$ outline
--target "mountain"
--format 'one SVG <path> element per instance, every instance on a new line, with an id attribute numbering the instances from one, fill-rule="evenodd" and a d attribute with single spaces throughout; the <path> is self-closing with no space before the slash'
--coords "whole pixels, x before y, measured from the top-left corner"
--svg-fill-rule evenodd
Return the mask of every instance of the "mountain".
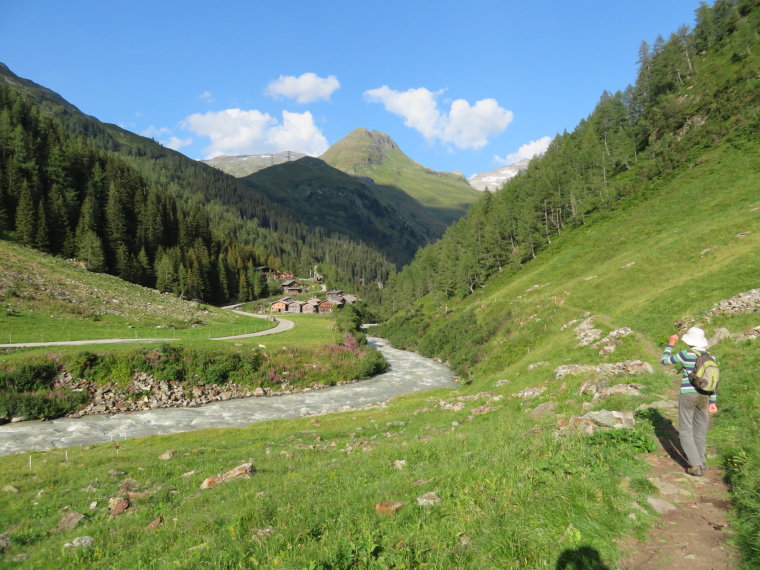
<path id="1" fill-rule="evenodd" d="M 366 178 L 350 176 L 317 158 L 304 157 L 294 161 L 268 167 L 242 179 L 248 185 L 296 215 L 301 222 L 311 227 L 317 228 L 326 235 L 340 234 L 364 243 L 381 252 L 399 267 L 409 262 L 418 248 L 439 238 L 443 232 L 439 222 L 425 208 L 402 192 L 391 188 L 381 188 Z"/>
<path id="2" fill-rule="evenodd" d="M 495 191 L 500 189 L 506 182 L 527 169 L 530 159 L 524 159 L 519 162 L 500 167 L 485 173 L 479 173 L 469 178 L 468 181 L 471 186 L 477 190 L 482 191 Z"/>
<path id="3" fill-rule="evenodd" d="M 286 151 L 272 154 L 250 155 L 236 155 L 232 156 L 226 155 L 219 156 L 214 158 L 200 161 L 235 177 L 244 177 L 268 167 L 299 159 L 308 155 L 296 152 Z"/>
<path id="4" fill-rule="evenodd" d="M 336 227 L 326 232 L 319 226 L 305 223 L 297 210 L 277 203 L 253 185 L 166 148 L 152 140 L 88 116 L 54 92 L 17 76 L 3 64 L 0 70 L 0 88 L 3 92 L 0 110 L 0 155 L 3 172 L 14 184 L 0 189 L 0 230 L 17 231 L 17 221 L 24 219 L 26 242 L 57 254 L 76 255 L 78 246 L 74 240 L 84 199 L 92 192 L 91 186 L 108 189 L 112 182 L 126 181 L 128 190 L 119 200 L 131 200 L 134 195 L 137 202 L 123 202 L 129 211 L 125 228 L 140 216 L 140 223 L 150 224 L 145 210 L 139 210 L 150 193 L 172 202 L 165 219 L 166 243 L 184 240 L 181 257 L 190 253 L 192 233 L 202 230 L 209 259 L 203 259 L 204 266 L 222 254 L 219 244 L 232 241 L 249 247 L 246 254 L 235 262 L 242 273 L 247 265 L 267 265 L 296 274 L 317 264 L 325 264 L 321 271 L 332 279 L 331 285 L 355 290 L 366 300 L 376 299 L 386 278 L 411 257 L 415 249 L 428 241 L 427 235 L 409 237 L 404 219 L 387 221 L 401 231 L 383 245 L 385 253 L 371 246 L 361 232 L 349 234 Z M 141 271 L 136 267 L 142 237 L 115 232 L 119 239 L 111 243 L 109 229 L 102 219 L 92 219 L 87 224 L 105 248 L 106 259 L 96 265 L 114 271 L 118 254 L 123 258 L 116 273 L 139 281 L 159 262 L 156 243 L 146 249 Z M 30 235 L 37 220 L 52 213 L 63 223 L 47 223 L 52 229 Z M 105 191 L 92 196 L 95 218 L 101 217 L 109 195 Z M 174 210 L 181 211 L 191 232 L 182 237 L 171 233 L 177 228 Z M 219 299 L 222 295 L 211 278 L 208 291 L 198 296 L 203 299 Z M 31 194 L 24 199 L 23 216 L 17 213 L 25 180 Z M 190 260 L 174 258 L 174 268 L 186 267 Z M 354 201 L 342 205 L 350 213 Z M 232 283 L 228 289 L 234 295 L 238 287 Z M 102 172 L 111 163 L 113 172 Z M 406 250 L 396 252 L 393 243 Z"/>
<path id="5" fill-rule="evenodd" d="M 396 143 L 386 134 L 364 128 L 358 128 L 330 147 L 320 158 L 331 166 L 350 175 L 368 177 L 376 184 L 394 194 L 393 199 L 398 200 L 399 205 L 403 205 L 403 198 L 397 192 L 403 191 L 430 211 L 441 223 L 441 227 L 446 227 L 463 216 L 470 204 L 478 198 L 478 192 L 471 188 L 463 176 L 452 173 L 433 171 L 415 162 L 402 152 Z"/>

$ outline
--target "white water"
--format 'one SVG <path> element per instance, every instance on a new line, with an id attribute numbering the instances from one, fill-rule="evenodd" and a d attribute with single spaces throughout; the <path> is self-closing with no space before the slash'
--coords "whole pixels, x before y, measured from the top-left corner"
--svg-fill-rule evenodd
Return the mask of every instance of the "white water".
<path id="1" fill-rule="evenodd" d="M 170 434 L 209 428 L 242 427 L 258 421 L 293 418 L 318 414 L 385 401 L 399 395 L 441 387 L 456 387 L 452 372 L 443 365 L 413 353 L 390 348 L 383 339 L 370 338 L 369 342 L 381 351 L 389 365 L 388 371 L 369 380 L 310 392 L 271 397 L 239 399 L 209 404 L 199 408 L 172 408 L 108 415 L 95 415 L 78 418 L 63 418 L 50 421 L 32 421 L 0 426 L 0 456 L 27 451 L 86 445 L 146 436 Z"/>

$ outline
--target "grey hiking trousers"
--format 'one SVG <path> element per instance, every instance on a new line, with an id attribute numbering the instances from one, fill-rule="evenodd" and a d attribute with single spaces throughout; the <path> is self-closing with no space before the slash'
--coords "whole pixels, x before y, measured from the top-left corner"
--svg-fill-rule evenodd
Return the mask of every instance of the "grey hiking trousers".
<path id="1" fill-rule="evenodd" d="M 681 393 L 679 400 L 679 412 L 678 416 L 680 443 L 691 467 L 705 466 L 706 436 L 708 425 L 708 418 L 709 396 L 694 392 L 692 393 Z"/>

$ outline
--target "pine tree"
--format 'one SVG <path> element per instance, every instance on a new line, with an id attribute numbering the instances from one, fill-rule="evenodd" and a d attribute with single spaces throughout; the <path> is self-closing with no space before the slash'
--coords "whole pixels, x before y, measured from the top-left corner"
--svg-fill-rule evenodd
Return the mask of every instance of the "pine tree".
<path id="1" fill-rule="evenodd" d="M 36 210 L 30 186 L 25 179 L 21 186 L 15 219 L 15 227 L 18 239 L 23 242 L 29 245 L 34 245 L 36 234 Z"/>

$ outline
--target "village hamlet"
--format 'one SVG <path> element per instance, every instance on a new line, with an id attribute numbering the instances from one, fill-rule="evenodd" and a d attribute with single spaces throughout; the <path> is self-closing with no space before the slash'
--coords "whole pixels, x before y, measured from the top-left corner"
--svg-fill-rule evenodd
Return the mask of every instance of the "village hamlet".
<path id="1" fill-rule="evenodd" d="M 355 295 L 339 290 L 333 290 L 326 292 L 326 299 L 321 299 L 316 297 L 312 297 L 304 301 L 291 296 L 286 296 L 270 304 L 270 313 L 292 313 L 323 314 L 331 314 L 334 310 L 342 308 L 345 304 L 352 304 L 361 300 Z M 295 280 L 289 280 L 282 284 L 284 293 L 292 294 L 297 294 L 302 292 L 303 288 L 299 282 Z"/>

